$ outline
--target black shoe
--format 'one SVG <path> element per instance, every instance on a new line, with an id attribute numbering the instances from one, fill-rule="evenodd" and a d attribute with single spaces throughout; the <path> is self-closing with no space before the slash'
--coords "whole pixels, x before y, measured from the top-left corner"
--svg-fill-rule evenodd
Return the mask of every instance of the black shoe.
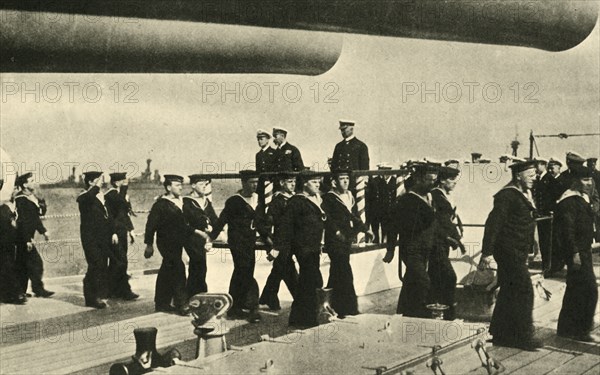
<path id="1" fill-rule="evenodd" d="M 34 296 L 30 293 L 25 293 L 25 296 L 28 298 L 30 298 Z"/>
<path id="2" fill-rule="evenodd" d="M 121 296 L 122 299 L 126 301 L 131 301 L 136 299 L 139 298 L 139 295 L 131 291 L 130 292 L 125 294 Z"/>
<path id="3" fill-rule="evenodd" d="M 43 290 L 40 291 L 35 293 L 36 297 L 47 298 L 48 298 L 55 294 L 55 293 L 56 292 L 43 289 Z"/>
<path id="4" fill-rule="evenodd" d="M 85 305 L 88 307 L 92 307 L 98 309 L 103 309 L 107 307 L 108 306 L 105 302 L 100 299 L 96 299 L 92 301 L 86 301 Z"/>
<path id="5" fill-rule="evenodd" d="M 231 319 L 243 319 L 247 317 L 247 313 L 246 313 L 241 309 L 233 308 L 227 312 L 227 317 Z"/>
<path id="6" fill-rule="evenodd" d="M 247 318 L 248 322 L 253 323 L 258 323 L 261 321 L 261 317 L 257 310 L 252 310 L 249 314 Z"/>
<path id="7" fill-rule="evenodd" d="M 182 316 L 187 316 L 191 314 L 191 310 L 189 306 L 187 305 L 183 305 L 177 309 L 177 313 Z"/>
<path id="8" fill-rule="evenodd" d="M 8 299 L 1 301 L 4 303 L 6 303 L 18 305 L 25 305 L 27 301 L 27 298 L 25 294 L 20 294 L 11 298 L 6 298 Z"/>
<path id="9" fill-rule="evenodd" d="M 159 305 L 155 305 L 155 312 L 159 312 L 172 313 L 177 311 L 174 306 L 168 305 L 163 306 Z"/>
<path id="10" fill-rule="evenodd" d="M 568 339 L 582 342 L 591 343 L 596 343 L 600 342 L 600 338 L 594 335 L 588 334 L 576 335 L 572 335 L 558 334 L 558 336 Z"/>
<path id="11" fill-rule="evenodd" d="M 509 347 L 520 349 L 528 351 L 535 351 L 538 349 L 543 347 L 544 345 L 542 340 L 536 338 L 532 338 L 527 340 L 521 341 L 517 341 L 507 340 L 499 338 L 494 338 L 493 341 L 494 346 L 498 346 Z"/>

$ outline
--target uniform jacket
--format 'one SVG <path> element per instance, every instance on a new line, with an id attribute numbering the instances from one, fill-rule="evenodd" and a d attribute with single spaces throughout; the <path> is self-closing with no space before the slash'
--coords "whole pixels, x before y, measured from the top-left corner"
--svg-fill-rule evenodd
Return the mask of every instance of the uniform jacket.
<path id="1" fill-rule="evenodd" d="M 88 190 L 83 192 L 78 196 L 77 200 L 79 208 L 81 222 L 80 227 L 82 242 L 106 242 L 111 240 L 112 235 L 116 233 L 116 228 L 113 218 L 108 211 L 105 205 L 97 197 L 101 189 L 97 186 L 93 186 Z"/>
<path id="2" fill-rule="evenodd" d="M 344 140 L 336 144 L 331 162 L 332 169 L 349 168 L 352 170 L 368 170 L 370 165 L 368 148 L 366 144 L 354 137 L 348 141 Z"/>
<path id="3" fill-rule="evenodd" d="M 17 240 L 17 213 L 15 209 L 7 204 L 0 204 L 0 244 L 5 245 L 14 245 Z"/>
<path id="4" fill-rule="evenodd" d="M 409 255 L 428 256 L 433 248 L 435 242 L 434 221 L 434 209 L 425 199 L 411 192 L 400 197 L 392 212 L 387 247 L 388 251 L 393 251 L 398 244 L 401 256 Z"/>
<path id="5" fill-rule="evenodd" d="M 41 213 L 41 207 L 40 207 L 36 197 L 32 195 L 26 195 L 21 192 L 16 195 L 15 199 L 16 209 L 18 213 L 17 226 L 17 241 L 25 243 L 32 241 L 36 231 L 43 235 L 46 231 L 46 229 L 43 224 L 40 217 Z"/>
<path id="6" fill-rule="evenodd" d="M 494 205 L 486 221 L 485 226 L 482 248 L 482 253 L 484 256 L 493 255 L 496 259 L 511 260 L 515 259 L 525 261 L 529 253 L 532 249 L 534 241 L 534 232 L 536 224 L 534 218 L 535 207 L 533 202 L 514 185 L 508 184 L 497 193 L 494 197 Z"/>
<path id="7" fill-rule="evenodd" d="M 435 214 L 436 241 L 437 245 L 448 247 L 447 237 L 453 238 L 459 241 L 462 236 L 458 226 L 459 220 L 456 211 L 456 207 L 454 207 L 445 194 L 440 188 L 432 189 L 431 196 Z"/>
<path id="8" fill-rule="evenodd" d="M 276 150 L 269 146 L 265 150 L 261 150 L 257 152 L 255 157 L 256 169 L 257 172 L 271 172 L 275 171 L 275 154 Z"/>
<path id="9" fill-rule="evenodd" d="M 105 198 L 105 205 L 108 210 L 110 215 L 114 218 L 116 228 L 120 233 L 132 231 L 134 227 L 129 214 L 130 209 L 130 205 L 127 199 L 126 191 L 124 190 L 119 191 L 114 188 L 107 191 L 104 196 Z"/>
<path id="10" fill-rule="evenodd" d="M 304 168 L 303 160 L 302 159 L 301 154 L 298 148 L 286 142 L 282 147 L 275 150 L 275 171 L 302 171 Z"/>
<path id="11" fill-rule="evenodd" d="M 340 251 L 346 251 L 351 245 L 357 233 L 367 231 L 368 229 L 358 216 L 346 206 L 338 195 L 333 190 L 324 195 L 321 206 L 327 217 L 325 224 L 325 249 L 327 252 Z M 355 206 L 353 198 L 352 202 L 353 210 Z M 340 230 L 341 236 L 335 234 Z"/>
<path id="12" fill-rule="evenodd" d="M 393 175 L 387 183 L 386 178 L 378 176 L 370 180 L 367 186 L 366 193 L 367 206 L 370 216 L 382 218 L 386 218 L 390 215 L 391 210 L 395 203 L 396 199 L 396 179 Z"/>
<path id="13" fill-rule="evenodd" d="M 323 238 L 323 233 L 327 216 L 320 206 L 311 201 L 303 194 L 297 194 L 290 198 L 280 224 L 279 231 L 275 233 L 274 244 L 275 249 L 285 252 L 291 252 L 297 255 L 305 255 L 313 253 L 319 253 L 321 249 L 321 242 Z"/>
<path id="14" fill-rule="evenodd" d="M 557 232 L 557 240 L 559 248 L 559 253 L 566 257 L 581 252 L 590 251 L 594 233 L 594 215 L 590 203 L 580 194 L 572 190 L 567 190 L 563 195 L 558 204 L 556 214 L 554 227 Z"/>
<path id="15" fill-rule="evenodd" d="M 539 178 L 539 175 L 534 183 L 533 188 L 533 194 L 538 214 L 544 216 L 549 215 L 551 211 L 554 211 L 557 197 L 555 197 L 556 193 L 552 190 L 555 190 L 554 183 L 555 185 L 554 178 L 551 174 L 545 173 L 543 177 Z"/>
<path id="16" fill-rule="evenodd" d="M 243 244 L 248 246 L 251 244 L 253 249 L 256 239 L 257 229 L 262 233 L 262 229 L 256 223 L 256 211 L 239 193 L 227 199 L 223 212 L 221 212 L 210 236 L 214 239 L 220 234 L 226 224 L 228 225 L 228 241 L 230 245 Z"/>
<path id="17" fill-rule="evenodd" d="M 280 192 L 276 192 L 273 197 L 271 202 L 266 210 L 262 210 L 265 212 L 263 216 L 259 220 L 264 232 L 269 234 L 277 232 L 281 222 L 284 213 L 288 203 L 291 196 L 287 196 Z M 256 211 L 263 212 L 258 210 Z"/>
<path id="18" fill-rule="evenodd" d="M 205 231 L 216 224 L 218 218 L 210 200 L 206 199 L 204 201 L 204 206 L 191 196 L 185 196 L 183 199 L 183 213 L 188 224 L 195 229 Z"/>
<path id="19" fill-rule="evenodd" d="M 158 248 L 181 248 L 190 235 L 194 235 L 194 228 L 188 224 L 182 209 L 164 195 L 156 200 L 151 209 L 147 221 L 145 231 L 145 238 L 144 243 L 148 245 L 153 245 L 155 233 Z"/>

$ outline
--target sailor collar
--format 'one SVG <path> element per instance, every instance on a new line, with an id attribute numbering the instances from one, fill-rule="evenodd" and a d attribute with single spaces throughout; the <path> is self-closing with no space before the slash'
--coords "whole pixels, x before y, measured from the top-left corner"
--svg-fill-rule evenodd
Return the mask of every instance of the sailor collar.
<path id="1" fill-rule="evenodd" d="M 559 203 L 564 200 L 571 197 L 580 197 L 585 200 L 587 204 L 590 204 L 590 200 L 589 196 L 585 193 L 583 193 L 570 189 L 569 189 L 565 191 L 557 202 L 558 203 Z"/>
<path id="2" fill-rule="evenodd" d="M 120 192 L 115 188 L 113 187 L 109 189 L 103 194 L 106 195 L 110 192 L 114 190 L 115 191 L 118 193 Z"/>
<path id="3" fill-rule="evenodd" d="M 182 199 L 178 198 L 172 198 L 167 195 L 163 195 L 162 194 L 161 199 L 164 199 L 172 203 L 182 211 L 183 211 L 183 203 Z"/>
<path id="4" fill-rule="evenodd" d="M 333 194 L 337 200 L 341 203 L 347 208 L 349 212 L 352 212 L 352 207 L 353 207 L 355 203 L 354 198 L 351 192 L 349 191 L 346 192 L 344 197 L 338 193 L 338 192 L 332 189 L 327 193 L 329 194 Z"/>
<path id="5" fill-rule="evenodd" d="M 200 197 L 196 197 L 190 194 L 190 195 L 183 197 L 184 198 L 190 199 L 198 203 L 199 207 L 204 210 L 208 205 L 208 198 L 207 200 L 206 196 Z"/>
<path id="6" fill-rule="evenodd" d="M 32 202 L 39 208 L 39 201 L 37 197 L 32 193 L 33 194 L 26 194 L 22 192 L 19 192 L 15 197 L 15 199 L 22 198 L 28 199 L 28 200 Z"/>
<path id="7" fill-rule="evenodd" d="M 511 183 L 510 183 L 506 185 L 496 194 L 504 190 L 514 190 L 518 192 L 534 209 L 536 208 L 531 191 L 529 188 L 526 193 L 521 190 L 513 184 Z"/>
<path id="8" fill-rule="evenodd" d="M 413 194 L 414 195 L 431 207 L 432 205 L 432 197 L 430 193 L 426 193 L 428 194 L 425 196 L 420 195 L 413 191 L 409 191 L 409 194 Z"/>
<path id="9" fill-rule="evenodd" d="M 258 204 L 258 196 L 256 193 L 252 193 L 251 197 L 244 197 L 241 193 L 241 191 L 239 191 L 234 195 L 240 197 L 244 202 L 254 210 L 255 210 Z"/>

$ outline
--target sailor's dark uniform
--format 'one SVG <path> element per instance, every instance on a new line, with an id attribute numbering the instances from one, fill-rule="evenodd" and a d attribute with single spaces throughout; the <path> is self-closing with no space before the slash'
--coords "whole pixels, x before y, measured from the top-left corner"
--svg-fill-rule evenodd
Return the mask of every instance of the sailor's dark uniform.
<path id="1" fill-rule="evenodd" d="M 317 288 L 322 288 L 323 281 L 319 266 L 323 234 L 326 217 L 320 206 L 320 200 L 314 201 L 303 194 L 298 194 L 290 198 L 288 205 L 282 218 L 280 228 L 275 237 L 274 248 L 283 252 L 292 252 L 297 258 L 300 267 L 298 287 L 292 306 L 289 318 L 289 324 L 293 326 L 312 326 L 317 325 Z"/>
<path id="2" fill-rule="evenodd" d="M 531 196 L 526 195 L 511 183 L 500 190 L 494 197 L 494 206 L 486 221 L 482 249 L 482 256 L 493 255 L 498 265 L 498 283 L 500 288 L 490 326 L 490 332 L 494 337 L 495 341 L 513 344 L 530 342 L 533 338 L 534 329 L 532 315 L 534 297 L 532 283 L 527 264 L 528 255 L 533 246 L 535 225 L 534 215 L 535 207 Z"/>
<path id="3" fill-rule="evenodd" d="M 18 297 L 23 294 L 17 278 L 16 265 L 17 217 L 16 209 L 9 203 L 4 204 L 0 204 L 0 231 L 2 234 L 0 237 L 0 301 L 10 303 L 17 302 Z"/>
<path id="4" fill-rule="evenodd" d="M 83 288 L 86 305 L 93 306 L 98 299 L 106 298 L 108 295 L 108 260 L 112 255 L 112 237 L 116 232 L 114 221 L 100 197 L 100 189 L 97 185 L 92 187 L 78 196 L 77 200 L 79 208 L 81 221 L 80 227 L 81 241 L 88 267 L 83 283 Z"/>
<path id="5" fill-rule="evenodd" d="M 40 217 L 41 213 L 41 208 L 37 199 L 33 194 L 27 195 L 21 192 L 16 195 L 15 200 L 16 208 L 18 213 L 17 226 L 17 252 L 16 265 L 20 288 L 22 293 L 26 293 L 30 279 L 32 290 L 36 295 L 44 295 L 45 289 L 42 279 L 43 273 L 43 260 L 34 244 L 31 250 L 27 250 L 27 242 L 33 243 L 34 236 L 36 231 L 41 234 L 46 233 L 46 229 L 43 224 Z"/>
<path id="6" fill-rule="evenodd" d="M 424 197 L 413 192 L 409 192 L 399 198 L 393 212 L 387 246 L 388 251 L 394 251 L 397 243 L 399 250 L 399 272 L 401 272 L 401 262 L 407 265 L 397 307 L 397 313 L 407 316 L 427 318 L 431 316 L 426 307 L 430 289 L 430 281 L 427 271 L 428 258 L 434 247 L 434 211 L 430 200 L 430 196 Z"/>
<path id="7" fill-rule="evenodd" d="M 194 228 L 187 223 L 183 211 L 183 203 L 181 199 L 170 198 L 165 195 L 158 198 L 152 207 L 147 220 L 145 231 L 145 245 L 153 245 L 155 233 L 157 247 L 163 259 L 156 281 L 155 298 L 155 306 L 157 310 L 168 310 L 172 299 L 176 308 L 182 308 L 187 301 L 187 296 L 185 291 L 186 283 L 185 267 L 182 258 L 183 247 L 189 237 L 194 235 Z"/>
<path id="8" fill-rule="evenodd" d="M 189 261 L 188 275 L 186 289 L 188 296 L 192 296 L 199 293 L 208 292 L 206 281 L 207 265 L 206 260 L 205 239 L 199 236 L 190 236 L 184 246 L 190 260 Z M 217 221 L 217 216 L 213 208 L 212 204 L 209 199 L 191 196 L 183 197 L 183 211 L 186 219 L 190 226 L 201 231 L 209 232 Z"/>
<path id="9" fill-rule="evenodd" d="M 290 251 L 286 252 L 280 250 L 278 257 L 273 262 L 273 266 L 267 280 L 259 300 L 260 304 L 265 304 L 274 309 L 280 308 L 280 302 L 278 297 L 278 293 L 281 281 L 284 281 L 293 298 L 295 297 L 298 281 L 298 274 Z M 288 203 L 291 197 L 283 193 L 277 193 L 274 197 L 266 212 L 267 231 L 269 233 L 271 226 L 275 237 L 278 233 L 281 221 Z"/>
<path id="10" fill-rule="evenodd" d="M 593 327 L 594 316 L 598 298 L 598 292 L 596 278 L 594 272 L 591 249 L 594 233 L 594 214 L 590 205 L 588 197 L 572 190 L 567 190 L 557 205 L 556 220 L 556 227 L 560 238 L 559 245 L 568 268 L 566 283 L 567 285 L 559 318 L 557 333 L 564 336 L 584 336 L 590 334 Z M 581 262 L 581 267 L 577 270 L 573 265 L 573 256 L 578 252 Z"/>
<path id="11" fill-rule="evenodd" d="M 113 245 L 113 250 L 114 256 L 110 259 L 108 271 L 110 282 L 110 294 L 116 297 L 128 297 L 132 293 L 127 272 L 128 264 L 128 233 L 134 229 L 133 224 L 129 215 L 130 209 L 130 204 L 128 201 L 127 190 L 122 187 L 119 192 L 115 187 L 109 190 L 104 194 L 106 208 L 114 219 L 115 228 L 118 238 L 118 244 Z"/>
<path id="12" fill-rule="evenodd" d="M 331 261 L 329 278 L 327 288 L 332 288 L 332 307 L 340 316 L 355 315 L 359 313 L 356 293 L 353 283 L 353 275 L 350 260 L 351 245 L 358 232 L 367 232 L 367 227 L 353 211 L 355 204 L 353 196 L 348 192 L 349 198 L 345 203 L 337 192 L 331 191 L 323 197 L 322 207 L 327 216 L 325 228 L 325 250 L 328 254 Z"/>
<path id="13" fill-rule="evenodd" d="M 450 237 L 460 242 L 461 234 L 459 230 L 456 209 L 449 200 L 445 192 L 440 188 L 434 188 L 431 193 L 433 205 L 435 212 L 435 244 L 429 257 L 428 272 L 430 278 L 431 284 L 430 302 L 443 304 L 449 307 L 448 311 L 444 315 L 445 320 L 453 320 L 455 316 L 455 293 L 457 278 L 456 274 L 449 259 L 449 252 L 450 244 L 446 238 Z"/>
<path id="14" fill-rule="evenodd" d="M 258 310 L 259 288 L 254 276 L 255 262 L 256 264 L 255 249 L 257 229 L 255 208 L 239 193 L 227 199 L 225 206 L 216 223 L 210 236 L 215 239 L 223 229 L 226 224 L 228 225 L 228 243 L 234 263 L 234 268 L 229 287 L 229 293 L 233 298 L 233 305 L 231 310 L 235 313 L 244 308 L 252 310 Z"/>

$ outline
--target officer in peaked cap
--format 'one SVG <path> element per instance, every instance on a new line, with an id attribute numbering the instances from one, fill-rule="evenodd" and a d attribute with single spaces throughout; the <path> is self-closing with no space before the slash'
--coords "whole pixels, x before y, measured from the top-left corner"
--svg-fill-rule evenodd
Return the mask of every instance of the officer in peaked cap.
<path id="1" fill-rule="evenodd" d="M 276 160 L 275 161 L 276 150 L 270 146 L 271 135 L 266 131 L 258 128 L 256 137 L 260 150 L 256 153 L 255 157 L 256 171 L 260 173 L 269 172 L 274 172 Z M 258 182 L 257 192 L 259 201 L 264 203 L 265 195 L 265 184 L 267 180 L 272 180 L 269 178 L 261 175 Z M 277 190 L 277 185 L 273 187 Z"/>
<path id="2" fill-rule="evenodd" d="M 547 272 L 551 267 L 552 226 L 551 220 L 545 218 L 549 218 L 555 206 L 556 198 L 554 198 L 553 185 L 554 179 L 547 171 L 548 159 L 538 157 L 534 159 L 536 166 L 536 177 L 532 191 L 537 211 L 537 215 L 542 218 L 537 224 L 540 251 L 542 259 L 542 271 Z"/>
<path id="3" fill-rule="evenodd" d="M 574 182 L 558 201 L 556 214 L 557 230 L 560 237 L 561 254 L 563 255 L 568 268 L 565 291 L 562 308 L 559 317 L 557 331 L 558 335 L 579 341 L 588 342 L 600 341 L 597 337 L 591 335 L 598 298 L 598 292 L 591 251 L 594 237 L 594 213 L 590 207 L 589 196 L 593 187 L 592 171 L 588 168 L 581 165 L 571 167 Z"/>
<path id="4" fill-rule="evenodd" d="M 131 210 L 131 206 L 128 193 L 128 180 L 125 172 L 110 173 L 110 181 L 111 187 L 104 195 L 106 207 L 113 218 L 118 238 L 118 244 L 113 246 L 114 248 L 113 256 L 109 261 L 109 266 L 108 270 L 110 282 L 109 290 L 109 294 L 114 297 L 121 298 L 125 300 L 134 300 L 140 296 L 132 291 L 129 282 L 129 277 L 127 273 L 128 263 L 128 242 L 134 243 L 133 231 L 134 227 L 130 216 Z"/>
<path id="5" fill-rule="evenodd" d="M 391 175 L 385 175 L 381 174 L 370 179 L 365 191 L 366 204 L 365 208 L 367 221 L 374 233 L 374 242 L 379 243 L 386 240 L 388 230 L 390 209 L 395 202 L 396 194 L 396 179 Z M 392 166 L 387 163 L 379 163 L 377 166 L 378 170 L 391 170 Z M 379 231 L 381 226 L 381 238 Z"/>
<path id="6" fill-rule="evenodd" d="M 493 257 L 498 266 L 498 282 L 500 289 L 490 325 L 490 333 L 492 333 L 495 345 L 513 347 L 530 350 L 544 346 L 542 342 L 534 336 L 534 330 L 532 313 L 534 292 L 527 264 L 528 255 L 533 248 L 535 225 L 534 213 L 535 209 L 532 196 L 530 191 L 536 178 L 535 160 L 512 163 L 512 180 L 494 196 L 494 206 L 486 221 L 479 269 L 489 269 Z"/>
<path id="7" fill-rule="evenodd" d="M 344 139 L 335 146 L 332 159 L 332 169 L 341 169 L 348 168 L 353 171 L 356 170 L 368 170 L 370 166 L 369 157 L 369 151 L 367 145 L 363 142 L 357 139 L 354 135 L 355 122 L 348 120 L 339 120 L 339 129 L 343 138 Z"/>
<path id="8" fill-rule="evenodd" d="M 282 127 L 273 127 L 273 141 L 276 146 L 275 157 L 275 171 L 303 171 L 304 165 L 301 154 L 298 148 L 287 142 L 287 138 L 288 130 Z"/>

